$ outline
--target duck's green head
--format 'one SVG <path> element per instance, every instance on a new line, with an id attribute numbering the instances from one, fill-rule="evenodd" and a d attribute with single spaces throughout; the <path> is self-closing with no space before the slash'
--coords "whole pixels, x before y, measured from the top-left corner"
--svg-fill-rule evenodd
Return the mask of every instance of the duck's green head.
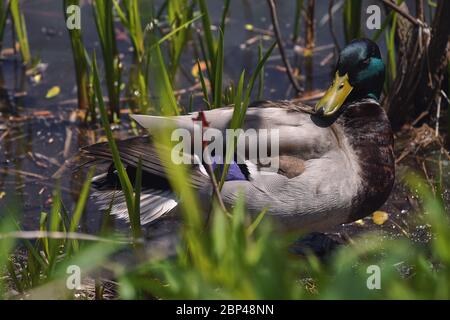
<path id="1" fill-rule="evenodd" d="M 336 68 L 335 78 L 331 86 L 326 92 L 322 99 L 318 102 L 315 108 L 317 114 L 325 116 L 330 116 L 336 113 L 343 105 L 356 100 L 366 98 L 370 98 L 379 99 L 381 94 L 385 77 L 385 66 L 383 61 L 377 44 L 370 40 L 366 39 L 354 40 L 343 49 L 340 53 L 338 62 Z"/>

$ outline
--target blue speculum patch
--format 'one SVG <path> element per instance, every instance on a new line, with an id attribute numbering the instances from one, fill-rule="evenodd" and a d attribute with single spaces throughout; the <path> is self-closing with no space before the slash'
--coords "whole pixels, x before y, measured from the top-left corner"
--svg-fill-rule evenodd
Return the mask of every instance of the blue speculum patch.
<path id="1" fill-rule="evenodd" d="M 238 164 L 233 160 L 230 164 L 225 181 L 238 181 L 247 180 L 245 176 L 242 172 Z M 218 165 L 219 167 L 219 174 L 221 175 L 223 171 L 224 165 L 222 164 L 217 164 L 216 159 L 214 159 L 212 166 L 213 170 L 215 171 Z"/>

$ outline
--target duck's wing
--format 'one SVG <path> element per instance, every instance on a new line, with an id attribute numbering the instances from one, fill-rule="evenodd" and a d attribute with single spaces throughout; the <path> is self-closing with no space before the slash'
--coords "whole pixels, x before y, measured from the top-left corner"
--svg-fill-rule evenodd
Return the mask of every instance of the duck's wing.
<path id="1" fill-rule="evenodd" d="M 136 168 L 140 159 L 142 164 L 142 171 L 147 174 L 154 176 L 149 182 L 155 182 L 150 186 L 157 188 L 161 186 L 157 185 L 167 182 L 166 178 L 168 169 L 162 165 L 161 160 L 155 148 L 154 142 L 151 136 L 140 136 L 121 140 L 117 140 L 116 143 L 121 159 L 125 166 Z M 107 142 L 101 142 L 82 148 L 81 151 L 87 158 L 96 161 L 107 162 L 112 163 L 113 159 L 109 146 Z M 204 169 L 199 166 L 194 159 L 196 155 L 188 154 L 184 155 L 192 160 L 188 161 L 192 164 L 190 168 L 192 178 L 191 182 L 194 187 L 198 188 L 205 184 L 205 178 Z M 168 150 L 164 151 L 169 153 L 172 151 L 162 146 L 159 146 Z M 89 165 L 95 164 L 95 162 L 89 162 Z"/>
<path id="2" fill-rule="evenodd" d="M 143 225 L 158 219 L 176 207 L 178 203 L 178 197 L 171 189 L 167 176 L 167 169 L 162 164 L 151 137 L 145 136 L 130 138 L 116 142 L 122 161 L 126 168 L 129 177 L 133 185 L 138 164 L 140 159 L 142 164 L 142 189 L 140 203 L 141 221 Z M 80 151 L 87 160 L 87 165 L 91 166 L 98 163 L 107 165 L 106 169 L 93 178 L 94 191 L 92 197 L 102 211 L 111 209 L 111 214 L 121 219 L 128 221 L 128 213 L 124 196 L 120 186 L 120 181 L 117 175 L 108 143 L 102 142 L 85 147 Z M 190 172 L 192 186 L 197 189 L 209 184 L 209 179 L 204 168 L 192 160 L 193 164 L 187 166 Z M 185 155 L 192 157 L 194 155 Z"/>

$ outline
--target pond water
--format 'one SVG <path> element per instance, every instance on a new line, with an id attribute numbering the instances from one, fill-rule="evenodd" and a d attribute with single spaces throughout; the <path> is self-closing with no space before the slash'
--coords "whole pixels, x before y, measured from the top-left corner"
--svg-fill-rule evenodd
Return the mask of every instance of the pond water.
<path id="1" fill-rule="evenodd" d="M 32 54 L 40 59 L 46 67 L 41 81 L 37 84 L 32 82 L 14 56 L 5 57 L 0 64 L 0 218 L 14 207 L 18 212 L 24 229 L 35 229 L 39 222 L 40 212 L 49 210 L 53 190 L 57 181 L 59 181 L 65 205 L 70 212 L 78 196 L 83 177 L 70 169 L 77 160 L 76 156 L 79 148 L 102 138 L 102 132 L 83 125 L 73 112 L 77 108 L 74 68 L 69 40 L 63 16 L 62 0 L 35 0 L 22 2 L 25 15 Z M 225 78 L 236 81 L 243 68 L 251 72 L 257 62 L 257 46 L 259 42 L 254 40 L 262 34 L 270 35 L 263 41 L 265 48 L 275 40 L 271 36 L 271 23 L 266 1 L 262 0 L 232 1 L 225 37 Z M 295 1 L 277 1 L 279 19 L 288 54 L 294 67 L 299 68 L 307 90 L 321 90 L 328 86 L 334 65 L 332 40 L 327 23 L 323 21 L 328 9 L 328 3 L 316 0 L 316 49 L 309 67 L 305 67 L 305 60 L 300 53 L 302 40 L 295 46 L 290 39 L 293 27 Z M 294 97 L 295 92 L 291 88 L 277 50 L 275 50 L 265 69 L 264 99 L 286 99 Z M 414 198 L 398 183 L 385 208 L 401 225 L 414 206 Z M 90 52 L 96 51 L 101 54 L 90 5 L 86 3 L 82 8 L 82 28 L 86 49 Z M 190 71 L 195 61 L 192 49 L 188 47 L 188 52 L 182 57 L 182 68 L 187 70 L 177 78 L 176 89 L 190 88 L 193 83 Z M 128 67 L 133 56 L 129 49 L 131 45 L 122 27 L 117 23 L 118 41 L 123 63 Z M 88 212 L 82 223 L 84 231 L 96 231 L 100 214 L 94 206 L 88 204 Z M 219 22 L 222 7 L 222 1 L 208 1 L 214 22 Z M 116 134 L 123 137 L 129 135 L 127 115 L 123 115 L 123 124 Z M 61 93 L 53 99 L 45 99 L 47 91 L 55 85 L 60 87 Z M 336 33 L 342 36 L 341 7 L 334 22 Z M 372 225 L 369 220 L 365 225 L 360 223 L 345 227 L 350 233 Z M 5 34 L 4 49 L 13 47 L 9 24 Z M 448 182 L 449 162 L 444 163 L 445 178 Z M 186 94 L 181 97 L 181 104 L 186 102 L 190 95 Z M 62 173 L 59 180 L 52 179 L 56 172 Z M 196 105 L 201 107 L 201 98 L 196 98 Z M 247 25 L 253 26 L 253 30 L 249 30 Z M 145 10 L 142 9 L 145 22 Z M 385 50 L 381 43 L 383 54 Z"/>

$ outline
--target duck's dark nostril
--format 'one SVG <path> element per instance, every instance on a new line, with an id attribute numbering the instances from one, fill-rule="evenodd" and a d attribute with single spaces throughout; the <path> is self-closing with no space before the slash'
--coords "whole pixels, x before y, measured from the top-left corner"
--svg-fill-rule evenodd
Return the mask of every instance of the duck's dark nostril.
<path id="1" fill-rule="evenodd" d="M 322 107 L 316 110 L 316 115 L 321 116 L 325 115 L 324 114 L 324 108 Z"/>

